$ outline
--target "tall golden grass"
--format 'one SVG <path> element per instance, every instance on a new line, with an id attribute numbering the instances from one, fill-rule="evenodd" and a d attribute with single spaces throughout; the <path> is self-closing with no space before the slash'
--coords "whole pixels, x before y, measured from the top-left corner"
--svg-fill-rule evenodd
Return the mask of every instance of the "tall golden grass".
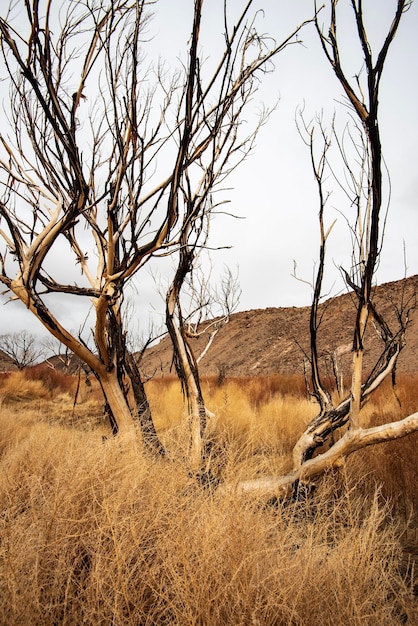
<path id="1" fill-rule="evenodd" d="M 184 409 L 179 388 L 175 380 L 152 380 L 146 385 L 159 430 L 170 452 L 168 460 L 148 458 L 129 444 L 101 436 L 109 431 L 92 399 L 74 406 L 74 386 L 51 398 L 42 391 L 37 398 L 10 393 L 14 384 L 24 385 L 20 373 L 0 382 L 0 396 L 4 398 L 0 419 L 0 624 L 15 625 L 204 625 L 389 625 L 418 622 L 411 571 L 406 567 L 401 542 L 406 520 L 397 517 L 396 497 L 387 497 L 396 481 L 390 465 L 358 455 L 318 484 L 316 493 L 303 502 L 263 502 L 203 488 L 189 474 L 179 452 L 186 441 L 182 417 Z M 209 406 L 219 417 L 211 426 L 214 453 L 213 470 L 228 481 L 288 467 L 290 449 L 316 407 L 289 389 L 283 395 L 279 387 L 262 392 L 263 381 L 229 380 L 219 387 L 210 379 L 204 383 Z M 375 422 L 393 401 L 393 410 L 403 411 L 390 389 L 384 389 L 363 418 Z M 413 402 L 409 381 L 403 381 L 401 403 Z M 412 475 L 402 485 L 410 490 Z M 366 454 L 382 454 L 385 446 Z M 398 456 L 404 455 L 401 440 Z"/>

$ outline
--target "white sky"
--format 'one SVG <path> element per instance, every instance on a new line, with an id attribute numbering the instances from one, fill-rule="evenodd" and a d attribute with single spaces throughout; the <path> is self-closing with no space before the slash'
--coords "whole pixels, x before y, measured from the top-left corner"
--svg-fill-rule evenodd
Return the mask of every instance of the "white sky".
<path id="1" fill-rule="evenodd" d="M 280 98 L 279 105 L 259 135 L 255 151 L 227 182 L 231 189 L 224 196 L 231 201 L 227 209 L 245 219 L 234 220 L 222 218 L 212 223 L 212 244 L 232 246 L 230 250 L 216 252 L 213 258 L 216 275 L 227 263 L 233 270 L 238 267 L 242 294 L 239 310 L 283 306 L 309 305 L 311 297 L 311 288 L 291 276 L 295 259 L 300 277 L 310 280 L 318 252 L 317 197 L 308 150 L 299 137 L 294 121 L 296 109 L 304 103 L 307 120 L 323 110 L 324 119 L 329 121 L 336 110 L 339 124 L 345 124 L 349 110 L 341 105 L 342 91 L 321 50 L 312 24 L 301 33 L 304 46 L 291 46 L 276 58 L 274 73 L 268 76 L 254 103 L 254 113 L 263 103 L 271 106 Z M 382 146 L 391 179 L 392 197 L 382 258 L 378 275 L 378 282 L 400 279 L 404 274 L 404 243 L 407 257 L 407 275 L 418 274 L 418 234 L 417 223 L 418 169 L 416 153 L 418 142 L 418 6 L 415 2 L 401 22 L 398 34 L 390 50 L 382 80 L 380 101 Z M 158 32 L 151 46 L 174 67 L 177 62 L 176 57 L 186 59 L 186 44 L 191 30 L 192 0 L 158 0 L 153 26 Z M 264 8 L 264 17 L 258 24 L 278 41 L 283 40 L 295 26 L 313 14 L 313 0 L 258 0 L 255 7 Z M 346 224 L 337 211 L 346 209 L 336 192 L 329 200 L 326 220 L 329 224 L 338 216 L 338 221 L 329 241 L 329 267 L 326 286 L 335 294 L 342 289 L 337 266 L 349 266 L 349 235 Z M 374 46 L 385 33 L 395 11 L 396 0 L 365 0 L 371 41 Z M 219 12 L 220 0 L 206 0 L 202 46 L 207 57 L 221 40 L 222 17 Z M 27 328 L 34 331 L 40 328 L 19 302 L 0 307 L 0 333 Z M 145 315 L 158 303 L 151 278 L 147 275 L 140 278 L 141 297 L 140 312 Z M 75 297 L 62 307 L 63 321 L 71 328 L 76 329 L 83 315 Z M 342 28 L 346 36 L 345 59 L 354 73 L 360 70 L 351 33 Z M 231 8 L 244 6 L 244 0 L 230 0 Z M 348 4 L 348 0 L 340 0 L 340 5 Z"/>
<path id="2" fill-rule="evenodd" d="M 233 208 L 247 219 L 235 222 L 227 232 L 228 240 L 234 247 L 225 257 L 230 265 L 239 265 L 242 290 L 241 309 L 310 304 L 311 288 L 292 278 L 293 258 L 297 263 L 299 275 L 308 280 L 312 277 L 313 264 L 318 254 L 317 198 L 308 151 L 298 135 L 294 121 L 296 108 L 304 104 L 307 120 L 322 110 L 329 121 L 335 110 L 341 124 L 345 123 L 349 112 L 341 104 L 342 90 L 323 56 L 313 27 L 308 26 L 301 35 L 306 47 L 291 47 L 276 59 L 276 73 L 269 78 L 265 98 L 267 103 L 279 95 L 280 103 L 268 125 L 262 130 L 255 153 L 237 172 L 231 199 Z M 381 131 L 384 154 L 391 176 L 392 199 L 378 281 L 382 282 L 399 279 L 404 275 L 404 241 L 406 250 L 408 275 L 418 273 L 418 232 L 417 228 L 418 166 L 416 151 L 418 136 L 418 37 L 418 7 L 416 3 L 404 17 L 396 40 L 390 50 L 381 86 Z M 279 41 L 294 26 L 310 14 L 312 3 L 308 0 L 286 2 L 262 1 L 266 11 L 266 27 Z M 347 208 L 330 197 L 327 223 L 339 218 L 329 241 L 329 288 L 340 275 L 334 265 L 347 265 L 348 232 L 343 220 L 334 210 Z M 379 34 L 378 26 L 386 27 L 392 18 L 396 1 L 367 0 L 364 4 L 371 9 L 370 32 Z M 354 46 L 347 46 L 346 55 L 347 61 L 354 61 Z M 340 281 L 334 288 L 334 292 L 343 286 Z M 353 74 L 360 68 L 353 62 Z"/>

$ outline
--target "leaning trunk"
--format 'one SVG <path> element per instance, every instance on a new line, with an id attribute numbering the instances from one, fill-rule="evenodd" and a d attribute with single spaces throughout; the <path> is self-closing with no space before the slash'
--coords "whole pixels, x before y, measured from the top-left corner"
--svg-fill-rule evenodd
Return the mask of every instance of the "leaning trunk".
<path id="1" fill-rule="evenodd" d="M 165 451 L 157 435 L 152 418 L 151 412 L 137 366 L 132 355 L 127 351 L 118 361 L 118 366 L 110 371 L 94 372 L 104 394 L 106 411 L 114 435 L 136 432 L 141 434 L 143 443 L 148 450 L 164 456 Z"/>
<path id="2" fill-rule="evenodd" d="M 168 294 L 166 306 L 166 318 L 167 328 L 173 345 L 174 361 L 177 373 L 181 382 L 183 392 L 187 401 L 189 425 L 190 429 L 189 460 L 192 470 L 197 471 L 202 470 L 204 458 L 204 437 L 206 426 L 206 410 L 200 383 L 197 364 L 191 349 L 185 336 L 181 320 L 177 324 L 174 318 L 175 310 L 178 305 L 174 290 L 170 289 Z"/>
<path id="3" fill-rule="evenodd" d="M 152 417 L 151 411 L 140 374 L 138 366 L 133 355 L 129 352 L 125 350 L 123 367 L 125 384 L 127 391 L 132 413 L 139 422 L 144 443 L 149 450 L 162 456 L 165 456 L 165 450 L 158 437 Z"/>

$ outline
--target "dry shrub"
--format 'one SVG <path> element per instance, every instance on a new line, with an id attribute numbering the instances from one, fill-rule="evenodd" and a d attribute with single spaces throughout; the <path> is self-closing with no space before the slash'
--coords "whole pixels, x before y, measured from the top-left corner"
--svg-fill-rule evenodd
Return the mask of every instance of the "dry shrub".
<path id="1" fill-rule="evenodd" d="M 51 392 L 58 393 L 66 393 L 74 395 L 76 387 L 76 377 L 58 371 L 44 364 L 42 364 L 27 368 L 24 371 L 25 375 L 28 380 L 41 381 L 46 388 Z"/>
<path id="2" fill-rule="evenodd" d="M 4 400 L 15 402 L 30 401 L 38 399 L 44 399 L 61 394 L 65 394 L 74 395 L 77 383 L 75 377 L 58 372 L 44 365 L 40 365 L 9 373 L 1 377 L 0 382 L 0 392 Z"/>
<path id="3" fill-rule="evenodd" d="M 415 489 L 415 440 L 410 437 L 352 455 L 343 467 L 318 482 L 317 492 L 305 501 L 293 503 L 240 498 L 236 493 L 202 488 L 189 473 L 178 452 L 187 438 L 180 387 L 174 379 L 147 382 L 147 393 L 172 460 L 144 458 L 138 448 L 121 440 L 101 440 L 105 429 L 79 431 L 41 419 L 40 414 L 7 406 L 0 416 L 0 624 L 41 626 L 82 624 L 219 625 L 387 625 L 418 622 L 418 616 L 398 537 L 404 528 L 393 521 L 393 510 L 385 501 L 395 487 L 410 498 Z M 289 467 L 291 447 L 317 408 L 302 398 L 270 392 L 263 403 L 255 382 L 247 399 L 241 384 L 230 379 L 220 388 L 206 383 L 205 394 L 209 405 L 219 416 L 211 438 L 217 457 L 224 460 L 219 475 L 232 483 L 261 474 L 285 471 Z M 391 414 L 395 420 L 404 410 L 389 387 L 383 388 L 363 412 L 366 423 L 376 423 Z M 412 402 L 412 386 L 407 380 L 397 393 L 402 403 Z M 375 479 L 384 483 L 381 492 L 375 492 Z M 398 446 L 386 453 L 386 446 Z"/>
<path id="4" fill-rule="evenodd" d="M 228 382 L 233 384 L 239 388 L 253 407 L 257 407 L 268 402 L 277 395 L 294 396 L 300 398 L 306 396 L 306 385 L 303 376 L 295 374 L 273 374 L 265 376 L 228 377 Z M 206 386 L 208 390 L 224 385 L 226 381 L 219 385 L 217 377 L 209 377 L 204 378 Z"/>
<path id="5" fill-rule="evenodd" d="M 242 440 L 248 438 L 248 434 L 252 427 L 254 420 L 254 410 L 246 394 L 242 393 L 241 387 L 235 381 L 227 381 L 220 387 L 213 388 L 210 393 L 206 395 L 206 403 L 209 407 L 217 416 L 217 423 L 220 428 L 226 431 L 231 435 Z"/>
<path id="6" fill-rule="evenodd" d="M 315 405 L 305 400 L 303 376 L 293 376 L 277 375 L 266 377 L 230 378 L 221 386 L 217 386 L 215 377 L 206 377 L 202 383 L 202 389 L 208 409 L 216 415 L 216 431 L 229 441 L 232 437 L 243 445 L 247 444 L 249 439 L 257 447 L 289 448 L 301 433 L 306 423 L 314 416 L 316 409 Z M 157 429 L 160 433 L 168 429 L 177 428 L 181 430 L 185 414 L 185 408 L 180 385 L 176 378 L 167 377 L 153 379 L 146 383 L 146 391 Z"/>
<path id="7" fill-rule="evenodd" d="M 102 442 L 99 436 L 43 424 L 33 424 L 22 437 L 17 427 L 11 432 L 0 462 L 1 487 L 0 492 L 1 529 L 0 560 L 0 624 L 41 626 L 85 624 L 215 625 L 288 625 L 346 624 L 393 625 L 412 617 L 409 591 L 399 574 L 400 554 L 394 528 L 385 523 L 387 512 L 376 496 L 361 499 L 348 490 L 321 489 L 314 499 L 302 504 L 266 503 L 238 498 L 236 494 L 205 491 L 189 476 L 181 463 L 143 458 L 138 449 L 117 440 Z"/>
<path id="8" fill-rule="evenodd" d="M 42 379 L 31 379 L 27 377 L 26 371 L 22 370 L 11 373 L 7 378 L 3 379 L 0 390 L 4 402 L 18 402 L 29 401 L 48 398 L 51 392 L 43 383 Z"/>
<path id="9" fill-rule="evenodd" d="M 254 404 L 254 391 L 260 383 L 255 380 L 248 379 L 248 386 L 244 387 L 241 379 L 230 379 L 220 387 L 214 386 L 207 380 L 204 391 L 207 405 L 216 415 L 216 421 L 211 430 L 211 442 L 214 458 L 214 466 L 223 465 L 222 476 L 239 476 L 243 478 L 249 478 L 263 473 L 282 472 L 290 469 L 291 459 L 289 453 L 306 425 L 316 412 L 316 405 L 294 395 L 284 396 L 277 392 L 266 394 L 266 403 Z"/>
<path id="10" fill-rule="evenodd" d="M 317 415 L 318 411 L 317 405 L 303 398 L 297 398 L 293 396 L 276 396 L 274 399 L 260 407 L 257 413 L 257 420 L 260 425 L 260 431 L 263 432 L 266 443 L 275 444 L 280 446 L 284 454 L 291 454 L 293 448 L 297 440 L 304 430 L 307 424 Z"/>
<path id="11" fill-rule="evenodd" d="M 399 403 L 403 413 L 405 414 L 411 414 L 417 411 L 417 398 L 418 378 L 418 374 L 398 374 L 396 378 L 397 382 L 395 389 L 391 391 L 396 394 Z"/>

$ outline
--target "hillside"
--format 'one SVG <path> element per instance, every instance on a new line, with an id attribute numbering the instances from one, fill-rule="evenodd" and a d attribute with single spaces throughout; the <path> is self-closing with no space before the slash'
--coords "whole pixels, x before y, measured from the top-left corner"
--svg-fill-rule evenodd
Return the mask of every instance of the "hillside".
<path id="1" fill-rule="evenodd" d="M 304 353 L 309 354 L 309 323 L 310 307 L 291 307 L 243 311 L 231 315 L 230 321 L 218 331 L 209 349 L 199 363 L 200 375 L 253 376 L 280 373 L 303 373 Z M 355 312 L 355 303 L 352 292 L 325 301 L 320 307 L 321 323 L 319 333 L 319 346 L 322 359 L 331 367 L 331 353 L 336 350 L 342 366 L 346 369 L 351 361 L 351 349 Z M 418 275 L 403 280 L 384 284 L 375 289 L 375 298 L 378 312 L 384 316 L 393 333 L 397 328 L 396 307 L 400 307 L 403 300 L 411 305 L 418 292 Z M 145 376 L 165 376 L 175 372 L 172 367 L 172 351 L 170 339 L 166 336 L 156 345 L 148 349 L 143 358 L 142 368 Z M 398 371 L 407 373 L 418 372 L 418 314 L 415 309 L 411 313 L 407 334 L 406 345 L 399 358 Z M 372 323 L 365 342 L 365 369 L 369 368 L 378 355 L 382 344 Z M 203 353 L 210 333 L 206 332 L 199 338 L 190 340 L 196 357 Z"/>
<path id="2" fill-rule="evenodd" d="M 310 307 L 284 307 L 250 310 L 232 314 L 228 323 L 219 329 L 210 347 L 199 363 L 199 370 L 202 376 L 255 376 L 279 373 L 288 374 L 303 373 L 305 354 L 309 355 L 309 323 Z M 352 292 L 325 301 L 320 307 L 321 323 L 319 333 L 319 345 L 321 358 L 331 369 L 331 354 L 337 350 L 339 363 L 344 370 L 349 367 L 351 360 L 352 331 L 355 317 L 355 303 Z M 383 314 L 393 332 L 397 330 L 396 307 L 409 300 L 409 307 L 418 295 L 418 274 L 404 280 L 383 284 L 375 289 L 375 298 L 379 314 Z M 165 336 L 159 343 L 146 350 L 141 366 L 145 378 L 173 375 L 171 341 Z M 406 345 L 399 358 L 398 371 L 408 373 L 418 372 L 418 312 L 412 309 L 406 339 Z M 365 365 L 366 369 L 377 359 L 382 344 L 372 324 L 366 339 Z M 207 329 L 199 338 L 190 339 L 196 358 L 206 349 L 213 321 L 202 324 L 202 330 Z M 78 370 L 79 360 L 73 355 L 65 365 L 61 357 L 53 357 L 48 360 L 57 369 L 72 373 Z M 10 358 L 0 350 L 0 372 L 16 369 Z"/>
<path id="3" fill-rule="evenodd" d="M 17 369 L 15 365 L 13 363 L 11 358 L 1 350 L 0 351 L 0 372 L 4 372 L 16 370 Z"/>

